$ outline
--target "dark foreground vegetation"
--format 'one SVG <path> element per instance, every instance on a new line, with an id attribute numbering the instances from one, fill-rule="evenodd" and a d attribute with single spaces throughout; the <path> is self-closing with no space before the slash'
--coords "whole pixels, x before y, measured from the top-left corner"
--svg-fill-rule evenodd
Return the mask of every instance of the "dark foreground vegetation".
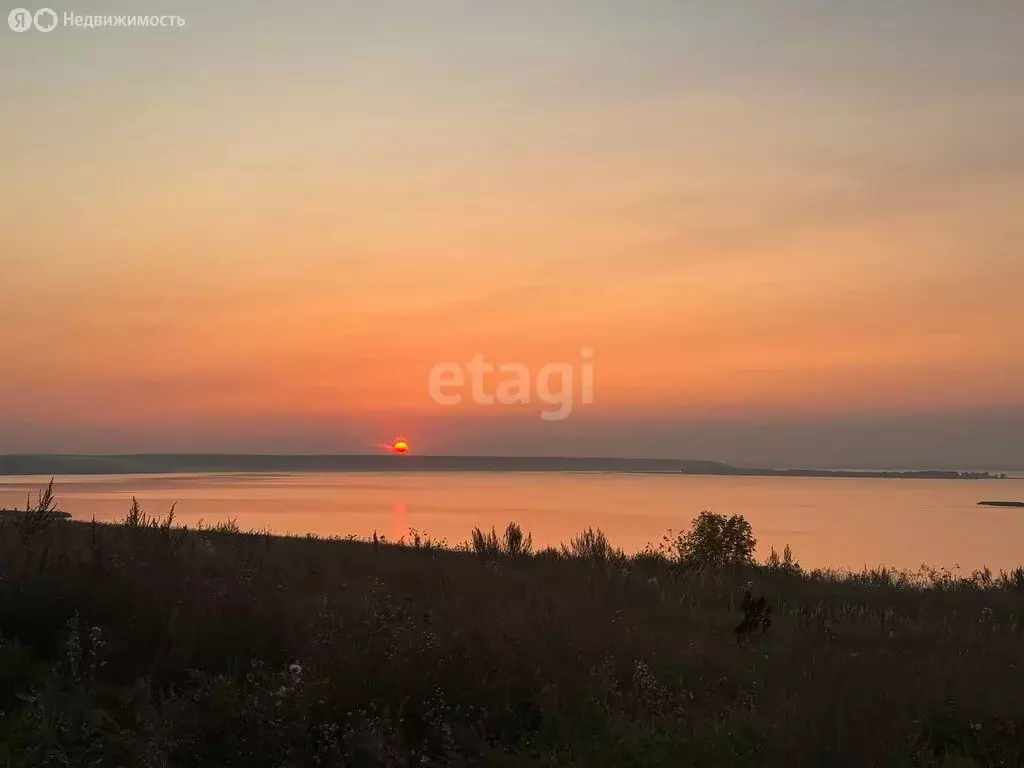
<path id="1" fill-rule="evenodd" d="M 30 510 L 0 521 L 0 765 L 271 766 L 579 765 L 584 766 L 1021 766 L 1024 757 L 1024 572 L 958 578 L 946 572 L 841 574 L 803 571 L 788 554 L 753 563 L 753 535 L 743 519 L 703 514 L 685 534 L 671 535 L 657 548 L 630 557 L 611 547 L 599 531 L 587 531 L 561 548 L 535 551 L 527 535 L 512 524 L 505 532 L 474 531 L 470 543 L 450 550 L 413 531 L 404 543 L 284 537 L 239 531 L 232 523 L 190 531 L 150 517 L 135 504 L 120 526 L 71 522 L 54 513 L 55 503 L 46 493 Z"/>

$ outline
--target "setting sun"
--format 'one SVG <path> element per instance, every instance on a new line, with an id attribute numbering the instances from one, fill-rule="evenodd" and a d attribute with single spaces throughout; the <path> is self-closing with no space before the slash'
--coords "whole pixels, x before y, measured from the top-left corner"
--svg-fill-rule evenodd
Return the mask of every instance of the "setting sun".
<path id="1" fill-rule="evenodd" d="M 407 441 L 401 438 L 396 439 L 392 446 L 394 453 L 399 454 L 406 454 L 409 450 L 409 446 Z"/>

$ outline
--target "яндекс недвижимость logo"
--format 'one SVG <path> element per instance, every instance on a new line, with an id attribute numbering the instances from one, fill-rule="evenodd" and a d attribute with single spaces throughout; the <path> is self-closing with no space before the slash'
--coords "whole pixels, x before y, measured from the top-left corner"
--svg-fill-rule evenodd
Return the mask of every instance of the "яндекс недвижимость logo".
<path id="1" fill-rule="evenodd" d="M 34 12 L 24 8 L 16 8 L 9 12 L 8 19 L 9 27 L 16 32 L 25 32 L 34 27 L 43 32 L 50 32 L 57 26 L 58 20 L 56 12 L 49 8 L 42 8 Z"/>

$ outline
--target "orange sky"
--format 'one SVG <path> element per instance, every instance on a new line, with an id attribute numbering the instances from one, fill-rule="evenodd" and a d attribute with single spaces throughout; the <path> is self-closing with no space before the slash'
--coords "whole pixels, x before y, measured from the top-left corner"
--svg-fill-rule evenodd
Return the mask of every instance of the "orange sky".
<path id="1" fill-rule="evenodd" d="M 984 15 L 960 3 L 921 1 L 856 10 L 796 2 L 735 13 L 698 3 L 598 4 L 557 9 L 548 4 L 401 4 L 375 10 L 363 4 L 314 4 L 301 24 L 291 11 L 255 3 L 242 20 L 199 3 L 181 3 L 181 30 L 57 30 L 51 35 L 4 35 L 0 49 L 2 172 L 0 179 L 0 360 L 0 450 L 204 450 L 239 445 L 255 450 L 368 449 L 410 424 L 424 424 L 420 445 L 451 451 L 535 452 L 634 453 L 651 444 L 650 424 L 769 419 L 782 438 L 788 423 L 845 423 L 863 413 L 899 419 L 977 413 L 989 431 L 992 413 L 1023 414 L 1024 174 L 1024 65 L 1016 51 L 1024 6 L 996 1 Z M 583 347 L 595 349 L 595 403 L 580 418 L 615 421 L 602 442 L 596 426 L 580 448 L 570 425 L 501 436 L 508 419 L 536 420 L 536 410 L 445 409 L 428 398 L 430 366 L 482 354 L 496 362 L 576 362 Z M 702 452 L 679 429 L 664 451 L 694 456 Z M 996 460 L 1024 462 L 1022 451 L 1002 437 Z M 744 458 L 743 432 L 719 456 Z M 259 423 L 277 425 L 255 444 L 247 437 Z"/>

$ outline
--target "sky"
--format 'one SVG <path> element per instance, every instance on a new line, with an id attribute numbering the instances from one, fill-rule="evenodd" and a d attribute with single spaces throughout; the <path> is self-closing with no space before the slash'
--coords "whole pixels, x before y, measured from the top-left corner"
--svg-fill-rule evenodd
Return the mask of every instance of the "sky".
<path id="1" fill-rule="evenodd" d="M 139 451 L 372 452 L 401 434 L 421 453 L 680 457 L 775 465 L 1024 467 L 1024 142 L 1024 5 L 1018 0 L 916 0 L 709 2 L 666 0 L 563 2 L 463 0 L 217 4 L 187 0 L 99 1 L 53 8 L 78 14 L 177 14 L 183 28 L 69 28 L 0 36 L 0 452 L 134 452 Z M 493 363 L 525 366 L 535 393 L 530 403 L 514 405 L 440 404 L 429 393 L 430 370 L 439 363 L 467 364 L 476 354 Z M 565 420 L 541 420 L 536 385 L 545 364 L 560 363 L 582 378 L 583 350 L 592 350 L 593 403 L 576 402 Z M 504 378 L 496 372 L 482 382 L 492 392 Z"/>

